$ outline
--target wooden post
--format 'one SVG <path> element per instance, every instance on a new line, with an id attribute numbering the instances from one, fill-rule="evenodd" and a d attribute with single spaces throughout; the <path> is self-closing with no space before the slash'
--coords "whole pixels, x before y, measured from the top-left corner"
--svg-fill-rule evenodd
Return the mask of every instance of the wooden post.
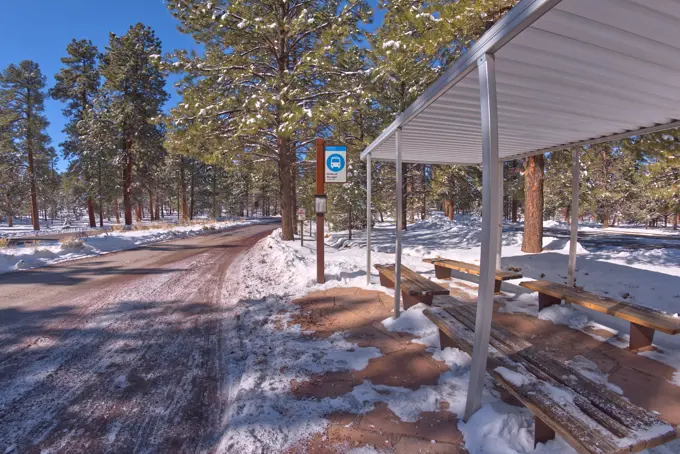
<path id="1" fill-rule="evenodd" d="M 300 220 L 300 234 L 301 246 L 305 245 L 304 244 L 304 220 L 302 217 Z"/>
<path id="2" fill-rule="evenodd" d="M 325 278 L 324 271 L 325 267 L 324 258 L 324 225 L 325 217 L 323 213 L 317 213 L 316 223 L 317 227 L 316 239 L 317 245 L 317 283 L 321 284 L 325 283 Z M 316 142 L 316 195 L 325 195 L 325 140 L 317 137 Z"/>

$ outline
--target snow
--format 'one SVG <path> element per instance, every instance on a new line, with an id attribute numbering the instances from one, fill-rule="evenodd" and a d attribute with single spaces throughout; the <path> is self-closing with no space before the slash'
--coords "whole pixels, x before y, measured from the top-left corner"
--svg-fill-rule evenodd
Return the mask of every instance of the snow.
<path id="1" fill-rule="evenodd" d="M 223 303 L 236 314 L 224 323 L 225 345 L 240 345 L 237 349 L 225 353 L 227 360 L 223 392 L 227 399 L 220 450 L 235 452 L 280 452 L 325 429 L 328 423 L 323 416 L 338 411 L 362 414 L 371 411 L 377 402 L 383 402 L 403 421 L 417 421 L 422 411 L 437 411 L 441 402 L 448 402 L 450 411 L 463 418 L 471 363 L 470 356 L 455 348 L 440 349 L 437 327 L 422 314 L 426 306 L 419 304 L 403 312 L 399 319 L 387 318 L 382 324 L 390 331 L 408 332 L 416 337 L 413 342 L 424 344 L 437 360 L 444 361 L 450 369 L 441 375 L 437 384 L 410 389 L 380 385 L 365 381 L 346 394 L 332 398 L 300 400 L 291 395 L 291 382 L 308 380 L 313 375 L 334 371 L 360 369 L 380 354 L 376 349 L 355 347 L 339 332 L 325 340 L 312 337 L 292 322 L 299 309 L 291 300 L 315 291 L 339 287 L 361 287 L 393 294 L 393 290 L 379 287 L 376 269 L 371 270 L 371 284 L 366 284 L 365 265 L 365 232 L 353 232 L 351 241 L 347 232 L 333 232 L 326 240 L 326 284 L 316 285 L 316 252 L 314 238 L 306 237 L 303 247 L 298 242 L 284 242 L 278 229 L 253 247 L 236 266 L 238 288 L 224 288 Z M 679 301 L 680 250 L 668 248 L 628 249 L 618 246 L 605 245 L 589 251 L 581 246 L 577 266 L 577 283 L 588 291 L 620 298 L 676 314 Z M 559 438 L 533 448 L 533 416 L 529 410 L 506 405 L 486 387 L 482 399 L 482 408 L 466 423 L 458 422 L 470 453 L 574 453 L 573 449 Z M 431 279 L 436 280 L 431 264 L 422 263 L 422 259 L 440 256 L 479 264 L 481 224 L 476 216 L 457 216 L 453 222 L 439 215 L 409 226 L 403 237 L 403 264 Z M 578 307 L 553 306 L 538 313 L 537 295 L 518 287 L 520 280 L 508 281 L 509 294 L 504 311 L 525 313 L 582 330 L 592 327 L 612 332 L 625 339 L 627 322 Z M 521 269 L 526 279 L 546 279 L 561 283 L 566 280 L 568 240 L 546 235 L 544 245 L 549 246 L 543 254 L 525 254 L 521 252 L 522 232 L 505 231 L 503 239 L 503 266 Z M 373 263 L 394 263 L 394 223 L 377 223 L 373 230 Z M 656 340 L 662 351 L 647 354 L 680 370 L 680 341 L 657 332 Z M 620 392 L 594 364 L 585 358 L 575 357 L 569 364 L 593 380 Z M 524 384 L 527 378 L 501 367 L 497 372 L 511 382 Z M 650 454 L 664 454 L 680 450 L 680 442 L 645 451 Z M 557 401 L 574 399 L 572 395 L 556 388 L 549 388 Z M 466 281 L 461 290 L 476 294 L 475 282 Z M 676 374 L 675 384 L 680 385 L 680 375 Z"/>
<path id="2" fill-rule="evenodd" d="M 521 387 L 532 383 L 531 379 L 525 375 L 516 372 L 511 370 L 504 367 L 498 367 L 493 370 L 498 373 L 503 379 L 517 387 Z"/>
<path id="3" fill-rule="evenodd" d="M 118 251 L 130 249 L 144 245 L 203 234 L 207 232 L 220 231 L 267 221 L 253 219 L 241 221 L 221 221 L 185 226 L 175 226 L 126 231 L 107 231 L 97 235 L 78 238 L 75 232 L 73 238 L 81 241 L 72 241 L 68 247 L 63 244 L 57 244 L 46 246 L 7 247 L 0 250 L 0 274 L 20 270 L 30 269 L 73 260 L 96 256 Z"/>

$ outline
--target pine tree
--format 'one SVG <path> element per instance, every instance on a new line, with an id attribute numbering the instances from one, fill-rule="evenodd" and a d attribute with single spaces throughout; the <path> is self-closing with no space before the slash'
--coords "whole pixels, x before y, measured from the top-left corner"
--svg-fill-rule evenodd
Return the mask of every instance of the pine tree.
<path id="1" fill-rule="evenodd" d="M 150 28 L 139 23 L 130 28 L 124 36 L 110 35 L 110 41 L 103 56 L 100 72 L 104 79 L 102 87 L 106 95 L 106 107 L 100 111 L 102 121 L 113 125 L 118 135 L 120 155 L 119 159 L 123 168 L 123 199 L 125 215 L 125 224 L 128 229 L 132 224 L 133 182 L 133 166 L 144 162 L 144 156 L 152 160 L 157 150 L 162 147 L 162 132 L 153 121 L 161 115 L 161 107 L 168 97 L 164 89 L 165 83 L 161 69 L 155 64 L 152 57 L 161 53 L 161 43 Z"/>
<path id="2" fill-rule="evenodd" d="M 44 114 L 45 80 L 37 63 L 26 60 L 17 65 L 11 63 L 0 76 L 0 104 L 5 112 L 2 116 L 2 122 L 0 128 L 10 132 L 20 154 L 22 163 L 26 164 L 26 173 L 30 194 L 31 214 L 34 230 L 40 230 L 38 200 L 38 180 L 41 176 L 40 171 L 46 169 L 38 166 L 41 161 L 45 161 L 50 152 L 48 147 L 50 139 L 45 132 L 48 122 Z"/>
<path id="3" fill-rule="evenodd" d="M 336 54 L 358 37 L 357 22 L 369 19 L 369 10 L 364 0 L 314 0 L 303 2 L 285 2 L 278 0 L 242 0 L 205 2 L 201 0 L 167 0 L 173 15 L 181 22 L 181 30 L 192 35 L 197 42 L 205 46 L 205 53 L 201 55 L 178 52 L 174 68 L 189 73 L 191 81 L 185 84 L 185 102 L 172 111 L 173 121 L 170 127 L 199 129 L 202 136 L 230 137 L 221 146 L 220 154 L 236 160 L 245 153 L 274 162 L 278 168 L 283 236 L 285 240 L 293 240 L 295 209 L 295 182 L 299 170 L 297 162 L 317 134 L 327 112 L 348 107 L 347 103 L 338 103 L 338 99 L 347 93 L 339 81 L 347 74 L 336 63 Z"/>
<path id="4" fill-rule="evenodd" d="M 98 51 L 91 41 L 85 40 L 73 40 L 67 47 L 67 56 L 60 59 L 64 67 L 55 76 L 56 84 L 50 91 L 50 97 L 66 103 L 63 113 L 69 120 L 64 129 L 68 139 L 61 145 L 65 159 L 74 158 L 79 161 L 76 167 L 88 188 L 87 202 L 90 227 L 96 227 L 93 198 L 93 194 L 98 198 L 100 226 L 103 226 L 102 176 L 103 168 L 101 149 L 91 149 L 85 146 L 82 136 L 88 132 L 83 130 L 84 119 L 91 109 L 100 85 L 98 67 Z"/>

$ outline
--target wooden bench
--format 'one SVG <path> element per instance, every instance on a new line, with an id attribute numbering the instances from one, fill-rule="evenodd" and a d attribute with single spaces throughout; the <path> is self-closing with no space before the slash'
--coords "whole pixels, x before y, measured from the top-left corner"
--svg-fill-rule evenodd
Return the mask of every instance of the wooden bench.
<path id="1" fill-rule="evenodd" d="M 451 270 L 453 270 L 472 275 L 480 276 L 480 265 L 472 264 L 448 259 L 438 258 L 433 259 L 423 259 L 424 262 L 433 264 L 435 267 L 435 274 L 438 279 L 446 279 L 451 278 Z M 502 281 L 523 278 L 522 274 L 516 272 L 508 271 L 496 270 L 495 281 L 495 285 L 494 289 L 495 293 L 499 293 L 501 289 L 501 285 Z"/>
<path id="2" fill-rule="evenodd" d="M 561 362 L 500 326 L 492 323 L 487 369 L 495 381 L 534 414 L 535 424 L 535 443 L 549 441 L 557 433 L 579 453 L 600 454 L 630 452 L 636 452 L 669 442 L 677 437 L 675 429 L 651 412 L 635 405 L 602 385 L 590 380 L 572 367 Z M 475 312 L 473 307 L 458 304 L 427 308 L 423 313 L 439 327 L 441 347 L 454 346 L 472 355 L 474 340 Z"/>
<path id="3" fill-rule="evenodd" d="M 629 350 L 636 352 L 651 350 L 655 330 L 671 335 L 680 334 L 680 318 L 673 317 L 663 312 L 642 306 L 587 292 L 581 289 L 561 284 L 543 280 L 522 282 L 521 286 L 539 293 L 539 311 L 554 304 L 560 304 L 562 300 L 585 307 L 589 309 L 626 320 L 630 322 L 630 337 Z"/>
<path id="4" fill-rule="evenodd" d="M 431 306 L 434 295 L 448 295 L 450 291 L 408 268 L 408 267 L 401 265 L 401 278 L 400 287 L 405 310 L 421 302 Z M 395 276 L 395 265 L 374 265 L 379 273 L 381 285 L 390 288 L 394 288 Z"/>

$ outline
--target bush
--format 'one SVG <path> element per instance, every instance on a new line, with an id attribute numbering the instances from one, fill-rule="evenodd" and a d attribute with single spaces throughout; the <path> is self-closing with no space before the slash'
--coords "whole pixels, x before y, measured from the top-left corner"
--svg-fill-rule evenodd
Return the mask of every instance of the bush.
<path id="1" fill-rule="evenodd" d="M 203 231 L 206 232 L 213 232 L 217 230 L 215 226 L 213 225 L 203 225 L 202 228 Z"/>
<path id="2" fill-rule="evenodd" d="M 66 237 L 60 241 L 61 247 L 62 250 L 73 249 L 79 250 L 80 249 L 84 249 L 85 245 L 82 239 L 78 237 Z"/>

